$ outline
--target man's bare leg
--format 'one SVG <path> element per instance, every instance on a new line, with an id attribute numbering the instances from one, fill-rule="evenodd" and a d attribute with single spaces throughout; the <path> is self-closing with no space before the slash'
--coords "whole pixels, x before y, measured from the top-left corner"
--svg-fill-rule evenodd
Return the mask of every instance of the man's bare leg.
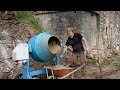
<path id="1" fill-rule="evenodd" d="M 73 62 L 75 63 L 79 63 L 77 62 L 78 60 L 77 56 L 74 52 L 73 54 Z"/>
<path id="2" fill-rule="evenodd" d="M 80 55 L 79 59 L 80 57 L 80 62 L 82 65 L 85 64 L 84 56 L 84 52 L 82 52 L 81 51 Z"/>
<path id="3" fill-rule="evenodd" d="M 83 65 L 85 65 L 84 52 L 81 52 L 80 55 L 80 63 Z M 87 74 L 86 73 L 85 66 L 83 66 L 81 70 L 83 75 Z"/>
<path id="4" fill-rule="evenodd" d="M 71 65 L 69 66 L 72 67 L 76 67 L 77 55 L 74 53 L 72 53 L 72 59 L 73 61 Z"/>

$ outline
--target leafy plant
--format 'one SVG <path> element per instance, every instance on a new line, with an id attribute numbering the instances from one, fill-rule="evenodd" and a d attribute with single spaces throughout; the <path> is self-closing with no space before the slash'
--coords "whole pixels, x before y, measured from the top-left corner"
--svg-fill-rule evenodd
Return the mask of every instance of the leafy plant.
<path id="1" fill-rule="evenodd" d="M 28 24 L 29 24 L 37 30 L 37 32 L 42 32 L 43 29 L 41 23 L 38 21 L 39 20 L 34 17 L 35 14 L 34 11 L 15 11 L 15 14 L 18 21 L 21 22 Z"/>
<path id="2" fill-rule="evenodd" d="M 109 65 L 110 63 L 110 61 L 106 59 L 105 58 L 102 62 L 103 65 Z"/>
<path id="3" fill-rule="evenodd" d="M 108 44 L 107 49 L 112 49 L 112 45 L 110 44 Z"/>

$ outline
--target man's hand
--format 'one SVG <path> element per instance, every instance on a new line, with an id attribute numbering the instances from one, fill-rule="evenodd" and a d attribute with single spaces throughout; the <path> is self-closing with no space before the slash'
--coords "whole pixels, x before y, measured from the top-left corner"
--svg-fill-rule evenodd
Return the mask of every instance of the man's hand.
<path id="1" fill-rule="evenodd" d="M 87 48 L 85 48 L 86 52 L 89 53 L 89 49 Z"/>
<path id="2" fill-rule="evenodd" d="M 69 50 L 72 52 L 73 52 L 73 50 L 70 46 L 67 47 L 68 49 Z"/>
<path id="3" fill-rule="evenodd" d="M 92 55 L 91 50 L 90 52 L 87 48 L 86 51 L 89 58 L 93 59 L 94 56 Z"/>
<path id="4" fill-rule="evenodd" d="M 64 58 L 62 57 L 64 56 L 60 55 L 60 59 Z"/>

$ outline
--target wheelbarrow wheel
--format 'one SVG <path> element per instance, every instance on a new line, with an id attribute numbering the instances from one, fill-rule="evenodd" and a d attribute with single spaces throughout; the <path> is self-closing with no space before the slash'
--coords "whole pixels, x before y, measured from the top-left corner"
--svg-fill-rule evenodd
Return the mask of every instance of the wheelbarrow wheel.
<path id="1" fill-rule="evenodd" d="M 12 78 L 15 79 L 21 79 L 21 78 L 23 74 L 17 74 Z"/>

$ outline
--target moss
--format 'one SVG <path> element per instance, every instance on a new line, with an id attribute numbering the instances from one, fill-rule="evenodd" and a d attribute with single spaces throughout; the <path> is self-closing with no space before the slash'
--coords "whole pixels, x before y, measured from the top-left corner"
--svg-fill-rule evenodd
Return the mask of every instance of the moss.
<path id="1" fill-rule="evenodd" d="M 119 56 L 120 51 L 113 49 L 112 52 L 113 55 Z"/>
<path id="2" fill-rule="evenodd" d="M 97 61 L 95 58 L 91 59 L 90 58 L 86 56 L 86 60 L 90 62 L 91 64 L 96 65 L 96 61 Z"/>
<path id="3" fill-rule="evenodd" d="M 35 12 L 33 11 L 16 11 L 14 12 L 16 17 L 19 22 L 22 22 L 26 24 L 30 24 L 33 28 L 35 28 L 38 33 L 42 32 L 43 30 L 41 23 L 37 20 L 39 19 L 34 18 Z"/>
<path id="4" fill-rule="evenodd" d="M 115 64 L 114 65 L 117 70 L 120 70 L 120 63 L 117 63 Z"/>
<path id="5" fill-rule="evenodd" d="M 113 48 L 111 44 L 108 44 L 107 49 L 112 49 Z"/>
<path id="6" fill-rule="evenodd" d="M 102 65 L 110 65 L 111 63 L 109 60 L 105 59 L 104 59 L 102 63 Z"/>

